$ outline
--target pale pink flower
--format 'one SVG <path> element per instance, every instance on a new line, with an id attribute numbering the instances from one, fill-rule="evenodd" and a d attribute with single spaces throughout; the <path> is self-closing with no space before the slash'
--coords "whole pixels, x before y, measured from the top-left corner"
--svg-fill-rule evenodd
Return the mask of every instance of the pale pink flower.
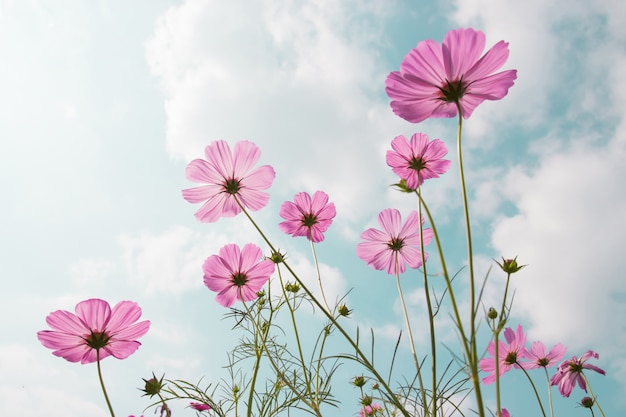
<path id="1" fill-rule="evenodd" d="M 506 343 L 501 340 L 498 341 L 499 345 L 499 375 L 502 376 L 514 366 L 519 368 L 519 362 L 524 356 L 525 352 L 526 336 L 521 325 L 518 325 L 516 332 L 509 328 L 504 329 L 504 335 Z M 481 371 L 490 373 L 482 380 L 486 384 L 494 383 L 496 378 L 495 367 L 495 344 L 493 339 L 488 346 L 487 352 L 493 357 L 481 359 L 479 364 Z"/>
<path id="2" fill-rule="evenodd" d="M 449 31 L 444 38 L 443 45 L 431 40 L 420 41 L 417 46 L 406 55 L 398 71 L 391 72 L 386 80 L 386 89 L 388 96 L 392 99 L 391 106 L 395 114 L 410 122 L 417 123 L 431 117 L 453 117 L 457 115 L 457 103 L 459 104 L 464 118 L 470 117 L 475 108 L 485 100 L 499 100 L 505 96 L 516 78 L 516 70 L 509 70 L 494 74 L 506 61 L 509 54 L 508 43 L 500 41 L 482 56 L 485 46 L 485 36 L 483 32 L 469 28 Z"/>
<path id="3" fill-rule="evenodd" d="M 91 363 L 97 361 L 97 351 L 100 360 L 112 355 L 118 359 L 125 359 L 137 350 L 141 344 L 136 339 L 146 334 L 150 325 L 150 321 L 135 322 L 141 317 L 141 309 L 135 302 L 127 301 L 121 301 L 111 309 L 109 303 L 100 299 L 88 299 L 78 303 L 75 308 L 76 314 L 63 310 L 58 310 L 51 313 L 46 317 L 46 322 L 53 330 L 44 330 L 37 333 L 38 338 L 45 347 L 54 350 L 53 354 L 72 362 Z"/>
<path id="4" fill-rule="evenodd" d="M 202 403 L 194 402 L 190 402 L 190 407 L 195 410 L 200 411 L 207 411 L 211 410 L 211 407 L 209 405 Z"/>
<path id="5" fill-rule="evenodd" d="M 270 187 L 275 177 L 275 173 L 272 167 L 267 165 L 252 169 L 260 157 L 260 150 L 254 143 L 247 141 L 237 142 L 232 153 L 227 141 L 214 141 L 205 148 L 206 160 L 196 159 L 189 163 L 184 174 L 190 181 L 207 184 L 199 187 L 182 190 L 183 198 L 191 203 L 204 203 L 200 209 L 195 213 L 195 217 L 202 222 L 215 222 L 221 217 L 233 217 L 242 211 L 240 207 L 235 200 L 235 196 L 245 208 L 256 211 L 266 206 L 269 200 L 269 194 L 263 191 Z"/>
<path id="6" fill-rule="evenodd" d="M 380 404 L 376 403 L 372 403 L 371 405 L 367 405 L 361 408 L 359 413 L 360 417 L 368 417 L 377 415 L 378 412 L 382 411 L 382 407 Z"/>
<path id="7" fill-rule="evenodd" d="M 406 263 L 412 268 L 418 268 L 422 266 L 422 250 L 420 236 L 420 230 L 422 226 L 417 211 L 412 211 L 403 225 L 399 210 L 387 208 L 378 214 L 378 221 L 383 230 L 371 228 L 362 233 L 361 237 L 364 241 L 358 244 L 356 251 L 359 258 L 363 260 L 371 267 L 377 270 L 385 270 L 389 274 L 403 273 L 406 269 Z M 423 230 L 423 245 L 429 244 L 433 236 L 432 230 L 428 228 Z M 424 253 L 424 257 L 426 260 L 428 254 Z"/>
<path id="8" fill-rule="evenodd" d="M 279 213 L 281 217 L 286 220 L 279 224 L 279 228 L 284 232 L 293 236 L 305 236 L 309 240 L 317 243 L 324 240 L 324 233 L 330 226 L 336 214 L 336 210 L 333 203 L 328 203 L 329 198 L 327 194 L 321 191 L 316 191 L 312 198 L 307 192 L 301 192 L 295 195 L 294 202 L 288 201 L 282 204 Z"/>
<path id="9" fill-rule="evenodd" d="M 451 165 L 451 161 L 442 159 L 446 155 L 448 151 L 445 143 L 438 139 L 430 141 L 427 135 L 422 133 L 414 133 L 409 142 L 403 134 L 395 137 L 391 143 L 393 150 L 388 150 L 386 154 L 386 161 L 388 166 L 392 168 L 393 172 L 406 181 L 406 187 L 410 189 L 417 189 L 426 179 L 437 178 L 442 174 L 446 172 Z"/>
<path id="10" fill-rule="evenodd" d="M 554 365 L 563 358 L 567 350 L 563 345 L 559 343 L 553 346 L 553 348 L 546 354 L 546 347 L 542 342 L 536 341 L 532 343 L 530 350 L 526 349 L 525 350 L 524 356 L 527 361 L 520 364 L 526 369 L 533 369 L 541 367 L 547 368 Z"/>
<path id="11" fill-rule="evenodd" d="M 565 397 L 569 397 L 574 387 L 578 382 L 579 387 L 586 391 L 586 382 L 582 375 L 584 369 L 592 370 L 606 376 L 606 372 L 597 366 L 586 363 L 585 362 L 591 358 L 599 359 L 598 353 L 589 350 L 578 359 L 576 356 L 572 356 L 571 360 L 564 360 L 559 366 L 556 374 L 551 379 L 551 385 L 558 385 L 559 392 Z"/>
<path id="12" fill-rule="evenodd" d="M 218 293 L 216 297 L 217 302 L 226 308 L 232 306 L 236 300 L 249 301 L 257 299 L 257 293 L 269 279 L 270 275 L 274 272 L 274 263 L 270 260 L 263 260 L 261 248 L 249 242 L 241 249 L 235 244 L 228 244 L 221 248 L 219 254 L 208 257 L 203 264 L 204 278 L 205 285 L 211 290 Z"/>

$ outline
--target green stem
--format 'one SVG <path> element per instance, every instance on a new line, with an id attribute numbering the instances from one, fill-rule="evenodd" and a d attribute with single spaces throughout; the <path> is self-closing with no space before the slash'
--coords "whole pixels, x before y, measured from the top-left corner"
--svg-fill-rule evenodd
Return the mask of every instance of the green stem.
<path id="1" fill-rule="evenodd" d="M 426 411 L 428 410 L 426 399 L 426 395 L 423 383 L 421 372 L 421 367 L 416 353 L 414 341 L 412 331 L 404 298 L 402 289 L 400 284 L 399 267 L 398 254 L 399 253 L 395 252 L 395 274 L 396 280 L 399 296 L 401 303 L 408 334 L 410 345 L 411 350 L 415 365 L 422 398 L 423 405 Z"/>
<path id="2" fill-rule="evenodd" d="M 460 178 L 466 231 L 468 260 L 470 299 L 470 341 L 470 355 L 469 362 L 472 382 L 474 387 L 477 404 L 476 405 L 480 416 L 484 417 L 484 411 L 480 384 L 478 374 L 478 358 L 476 340 L 476 302 L 473 254 L 469 209 L 463 164 L 462 153 L 462 111 L 459 101 L 456 102 L 458 114 L 457 148 Z"/>
<path id="3" fill-rule="evenodd" d="M 585 381 L 586 385 L 589 390 L 589 392 L 594 403 L 597 407 L 603 417 L 606 417 L 595 395 L 592 390 L 586 375 L 582 372 L 580 373 Z"/>
<path id="4" fill-rule="evenodd" d="M 328 313 L 332 314 L 331 309 L 330 309 L 326 299 L 321 280 L 321 276 L 318 262 L 315 249 L 314 244 L 312 240 L 310 240 L 310 243 L 313 257 L 319 286 L 322 298 L 323 301 L 325 306 Z M 310 236 L 310 231 L 309 234 Z"/>
<path id="5" fill-rule="evenodd" d="M 516 366 L 517 364 L 522 371 L 523 371 L 530 383 L 536 396 L 536 398 L 540 407 L 543 417 L 547 417 L 540 397 L 535 385 L 527 371 L 523 368 L 519 362 L 516 362 Z"/>
<path id="6" fill-rule="evenodd" d="M 405 417 L 411 417 L 409 413 L 389 386 L 367 358 L 358 345 L 349 335 L 347 332 L 336 320 L 331 313 L 326 310 L 286 261 L 281 261 L 290 274 L 294 277 L 311 300 L 327 317 L 333 324 L 355 351 L 356 356 L 367 369 L 372 373 L 379 383 L 388 394 L 388 400 L 394 404 Z M 253 225 L 273 253 L 277 252 L 267 237 L 258 226 L 244 207 L 235 194 L 233 196 L 235 200 L 245 215 Z"/>
<path id="7" fill-rule="evenodd" d="M 258 345 L 258 338 L 264 339 L 264 334 L 255 331 L 255 361 L 253 369 L 253 373 L 250 385 L 248 399 L 247 413 L 247 417 L 252 417 L 252 409 L 255 389 L 258 372 L 260 367 L 260 363 L 262 356 L 263 348 Z M 255 318 L 252 318 L 252 320 L 255 324 L 255 329 L 259 329 L 258 323 L 254 322 Z M 262 345 L 264 346 L 264 342 Z"/>
<path id="8" fill-rule="evenodd" d="M 110 413 L 111 417 L 115 417 L 115 415 L 110 402 L 105 386 L 103 380 L 101 371 L 100 358 L 99 349 L 96 349 L 96 356 L 97 368 L 99 380 L 105 399 L 107 405 Z"/>
<path id="9" fill-rule="evenodd" d="M 497 409 L 496 414 L 497 417 L 501 417 L 501 406 L 500 383 L 500 373 L 499 366 L 500 362 L 499 355 L 499 335 L 500 331 L 497 329 L 494 330 L 495 356 L 495 369 L 496 401 L 496 405 Z"/>
<path id="10" fill-rule="evenodd" d="M 547 371 L 547 368 L 544 366 L 543 368 L 546 376 L 548 389 L 548 393 L 550 410 L 551 417 L 554 417 L 553 407 L 553 403 L 551 391 L 551 385 L 550 378 Z"/>

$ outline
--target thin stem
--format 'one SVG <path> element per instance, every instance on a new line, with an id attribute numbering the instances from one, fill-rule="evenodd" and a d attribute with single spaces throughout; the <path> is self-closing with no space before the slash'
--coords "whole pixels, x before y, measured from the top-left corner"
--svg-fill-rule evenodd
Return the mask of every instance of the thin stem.
<path id="1" fill-rule="evenodd" d="M 592 390 L 587 377 L 586 376 L 582 371 L 581 373 L 580 373 L 585 381 L 587 387 L 592 398 L 594 403 L 597 407 L 603 417 L 606 417 L 595 395 Z"/>
<path id="2" fill-rule="evenodd" d="M 541 410 L 543 417 L 547 417 L 540 397 L 535 385 L 527 371 L 523 368 L 519 362 L 515 362 L 524 373 L 529 381 L 532 387 Z"/>
<path id="3" fill-rule="evenodd" d="M 553 407 L 553 403 L 551 391 L 551 385 L 550 378 L 547 371 L 547 368 L 544 366 L 543 368 L 545 373 L 548 384 L 547 383 L 548 389 L 548 395 L 549 399 L 550 413 L 551 417 L 554 417 Z"/>
<path id="4" fill-rule="evenodd" d="M 408 334 L 410 345 L 411 350 L 415 365 L 423 403 L 426 410 L 427 411 L 426 395 L 423 383 L 420 364 L 416 353 L 414 341 L 412 331 L 404 298 L 400 283 L 399 266 L 398 255 L 395 251 L 395 257 L 396 271 L 395 275 L 399 296 L 401 303 Z"/>
<path id="5" fill-rule="evenodd" d="M 255 388 L 258 373 L 260 366 L 260 362 L 262 357 L 263 347 L 258 346 L 258 337 L 264 338 L 264 334 L 255 331 L 255 361 L 253 369 L 253 373 L 250 385 L 248 399 L 247 413 L 247 417 L 252 417 L 252 410 Z M 255 328 L 259 329 L 258 325 L 255 321 Z M 252 318 L 253 322 L 256 318 Z"/>
<path id="6" fill-rule="evenodd" d="M 496 397 L 497 417 L 501 417 L 501 404 L 500 383 L 500 373 L 499 366 L 500 362 L 499 353 L 499 330 L 495 329 L 494 333 L 495 353 L 495 375 Z"/>
<path id="7" fill-rule="evenodd" d="M 100 358 L 99 349 L 96 349 L 96 356 L 97 368 L 99 380 L 105 399 L 107 405 L 110 413 L 112 417 L 115 417 L 115 415 L 110 402 L 105 386 L 103 380 L 101 371 Z"/>
<path id="8" fill-rule="evenodd" d="M 331 310 L 327 302 L 323 288 L 321 280 L 321 276 L 318 262 L 314 245 L 314 243 L 311 239 L 310 242 L 313 257 L 319 286 L 323 302 L 329 314 L 332 314 Z M 309 236 L 311 234 L 310 230 L 309 232 Z"/>
<path id="9" fill-rule="evenodd" d="M 470 341 L 470 355 L 469 362 L 472 382 L 473 382 L 479 415 L 483 417 L 484 413 L 481 390 L 478 375 L 478 358 L 476 340 L 476 298 L 472 242 L 470 222 L 469 209 L 462 156 L 462 110 L 458 100 L 456 103 L 458 114 L 457 149 L 462 196 L 466 231 L 468 260 L 470 299 Z"/>

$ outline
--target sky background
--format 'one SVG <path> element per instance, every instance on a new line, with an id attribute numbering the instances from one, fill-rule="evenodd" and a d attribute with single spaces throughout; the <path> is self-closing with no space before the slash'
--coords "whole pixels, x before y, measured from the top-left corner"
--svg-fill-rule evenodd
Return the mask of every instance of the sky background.
<path id="1" fill-rule="evenodd" d="M 595 349 L 608 376 L 588 375 L 607 417 L 626 409 L 626 282 L 623 262 L 626 243 L 626 82 L 626 8 L 621 0 L 429 1 L 302 0 L 231 1 L 203 0 L 74 1 L 0 0 L 0 183 L 5 196 L 0 207 L 0 409 L 9 416 L 107 416 L 94 365 L 73 364 L 54 356 L 37 341 L 36 332 L 46 328 L 45 316 L 58 308 L 73 311 L 76 302 L 92 297 L 137 301 L 152 325 L 139 350 L 125 361 L 103 361 L 104 378 L 118 416 L 139 415 L 149 402 L 136 390 L 152 371 L 179 379 L 217 381 L 225 376 L 226 353 L 238 340 L 215 297 L 202 283 L 202 262 L 226 243 L 262 243 L 242 216 L 202 225 L 192 216 L 197 207 L 183 201 L 180 190 L 194 186 L 184 178 L 184 167 L 213 140 L 253 140 L 262 150 L 261 164 L 271 164 L 277 172 L 268 206 L 253 215 L 276 244 L 285 251 L 306 280 L 314 275 L 307 241 L 280 234 L 278 207 L 297 192 L 323 190 L 337 206 L 337 216 L 323 243 L 316 247 L 330 299 L 350 291 L 351 328 L 374 329 L 384 354 L 403 326 L 393 277 L 370 269 L 354 255 L 359 236 L 385 207 L 397 207 L 405 214 L 415 207 L 415 200 L 389 189 L 396 179 L 385 163 L 385 153 L 395 135 L 422 132 L 445 141 L 455 162 L 456 119 L 429 120 L 414 126 L 392 115 L 384 89 L 385 77 L 421 39 L 441 41 L 448 30 L 468 26 L 485 31 L 488 47 L 503 39 L 510 43 L 510 57 L 504 69 L 518 69 L 518 79 L 503 101 L 483 103 L 464 124 L 464 157 L 477 250 L 477 274 L 484 277 L 495 258 L 516 256 L 527 267 L 512 279 L 515 296 L 511 325 L 523 324 L 532 340 L 566 344 L 569 356 Z M 451 271 L 466 265 L 457 168 L 426 184 L 423 191 L 440 229 Z M 504 375 L 505 406 L 517 417 L 537 414 L 530 387 L 518 374 Z M 416 272 L 403 280 L 420 350 L 426 353 L 421 280 Z M 357 392 L 348 386 L 348 376 L 334 383 L 346 392 L 344 409 L 327 411 L 326 415 L 357 415 Z M 589 414 L 577 405 L 584 393 L 577 388 L 570 399 L 556 402 L 556 415 L 581 416 Z M 485 306 L 498 305 L 505 277 L 494 269 L 485 296 Z M 446 317 L 439 325 L 443 341 L 455 341 Z M 407 343 L 399 351 L 410 365 Z M 544 380 L 536 379 L 544 396 Z"/>

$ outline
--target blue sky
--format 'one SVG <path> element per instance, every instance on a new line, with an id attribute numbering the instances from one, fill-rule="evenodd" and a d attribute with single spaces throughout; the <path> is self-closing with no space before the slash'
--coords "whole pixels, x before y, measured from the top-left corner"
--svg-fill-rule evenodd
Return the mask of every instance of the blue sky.
<path id="1" fill-rule="evenodd" d="M 307 241 L 283 236 L 277 228 L 279 205 L 299 191 L 325 190 L 337 207 L 337 217 L 318 253 L 330 294 L 342 294 L 351 288 L 352 326 L 375 329 L 384 352 L 403 327 L 393 278 L 367 268 L 353 253 L 361 231 L 374 224 L 378 211 L 393 206 L 407 213 L 416 203 L 388 188 L 395 180 L 383 157 L 393 136 L 421 131 L 446 142 L 454 161 L 455 121 L 446 119 L 412 125 L 392 115 L 384 89 L 384 78 L 421 39 L 441 40 L 448 30 L 466 26 L 485 31 L 489 46 L 504 38 L 512 51 L 506 67 L 518 69 L 518 81 L 504 100 L 482 104 L 465 124 L 465 160 L 477 248 L 478 275 L 485 275 L 493 258 L 515 256 L 528 267 L 514 279 L 515 297 L 512 324 L 523 323 L 531 340 L 566 344 L 570 356 L 596 349 L 607 377 L 590 376 L 607 416 L 625 409 L 626 284 L 622 262 L 626 236 L 626 138 L 623 133 L 626 120 L 626 14 L 620 1 L 529 0 L 523 3 L 473 0 L 439 2 L 413 1 L 141 1 L 137 2 L 5 1 L 0 3 L 0 182 L 6 194 L 0 209 L 0 279 L 0 402 L 7 415 L 33 416 L 108 415 L 98 389 L 95 366 L 71 364 L 50 354 L 36 339 L 36 332 L 45 328 L 45 315 L 56 309 L 72 310 L 77 302 L 90 297 L 137 301 L 153 324 L 139 351 L 125 361 L 107 360 L 102 365 L 118 415 L 140 414 L 146 402 L 135 388 L 153 371 L 179 378 L 220 380 L 227 353 L 237 341 L 212 293 L 202 285 L 201 262 L 227 243 L 261 242 L 241 217 L 207 225 L 193 219 L 195 207 L 183 201 L 179 191 L 192 185 L 184 179 L 184 168 L 211 140 L 253 140 L 263 151 L 261 163 L 273 165 L 277 173 L 269 206 L 254 216 L 307 277 L 312 273 Z M 440 227 L 452 270 L 465 265 L 456 169 L 423 188 Z M 513 416 L 527 416 L 531 391 L 518 374 L 505 375 L 505 392 Z M 568 401 L 558 401 L 556 415 L 583 416 L 586 411 L 575 406 L 583 394 L 578 389 Z M 419 285 L 406 278 L 407 299 L 416 317 L 424 311 Z M 492 273 L 485 305 L 497 303 L 501 274 Z M 357 395 L 347 387 L 346 407 L 335 415 L 352 415 Z M 442 335 L 454 341 L 448 324 L 441 322 Z"/>

